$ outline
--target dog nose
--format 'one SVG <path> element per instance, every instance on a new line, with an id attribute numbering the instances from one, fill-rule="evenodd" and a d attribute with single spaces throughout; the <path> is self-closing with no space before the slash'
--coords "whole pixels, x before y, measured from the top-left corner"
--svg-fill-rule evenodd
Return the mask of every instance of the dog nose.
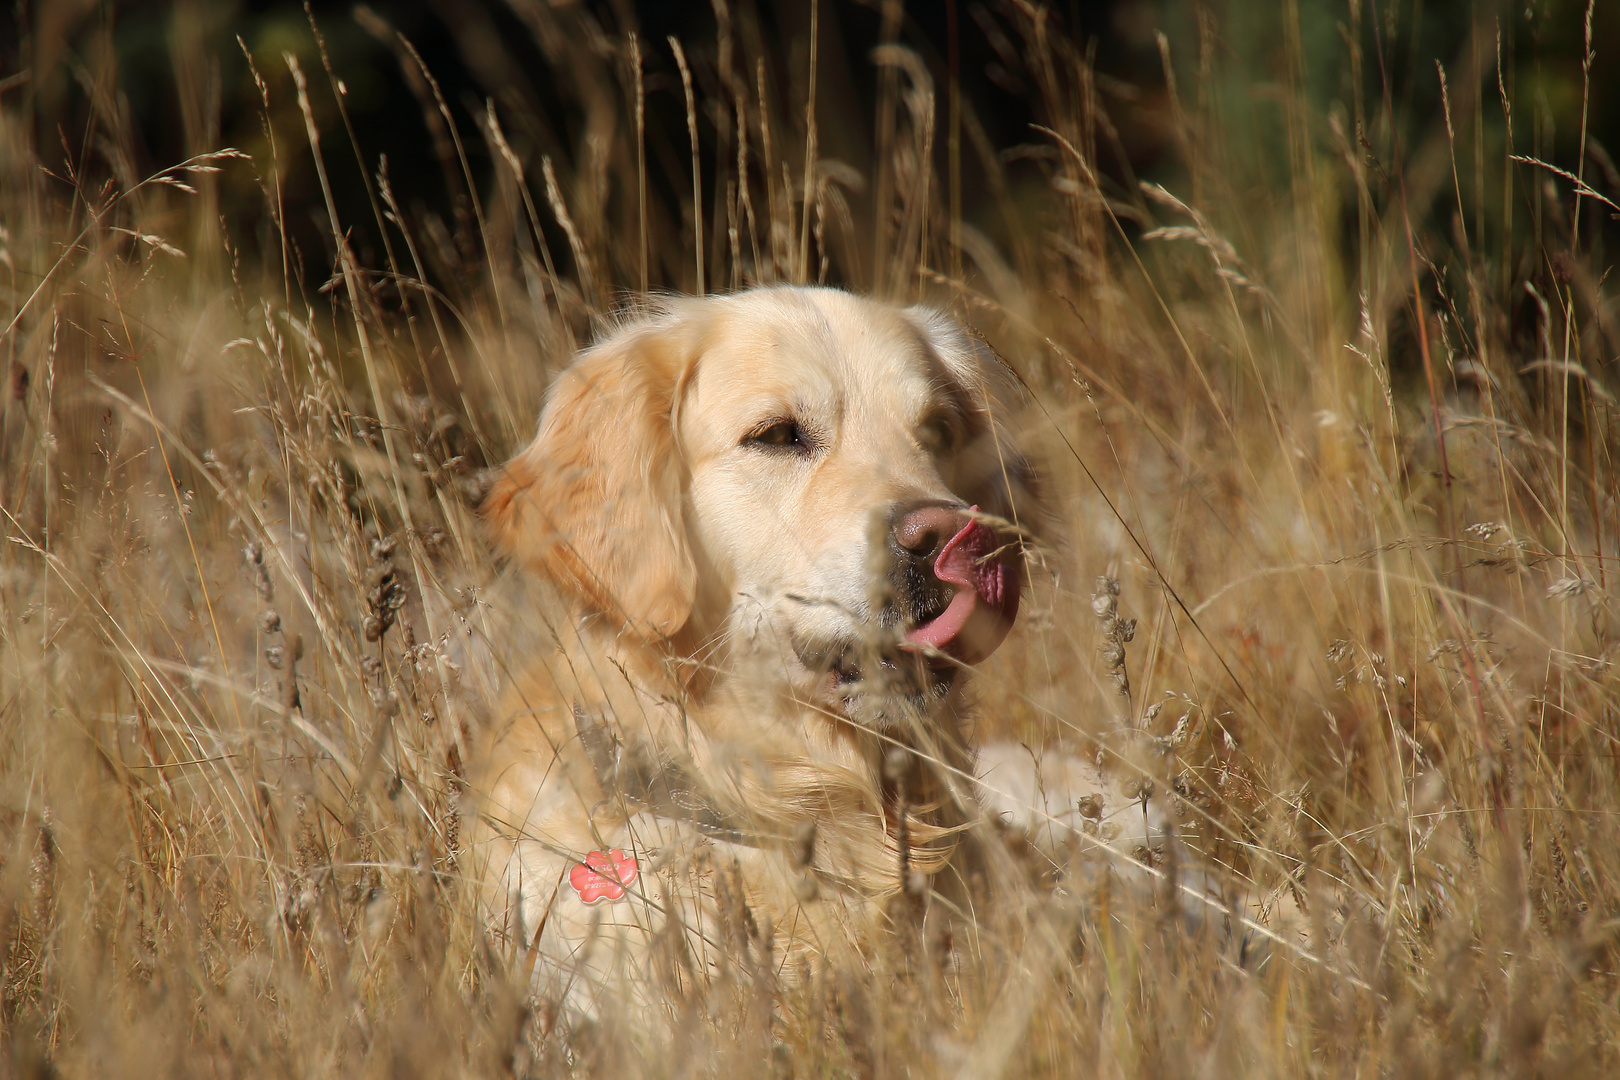
<path id="1" fill-rule="evenodd" d="M 977 663 L 989 656 L 1006 637 L 1016 617 L 1021 586 L 1021 558 L 1015 543 L 975 516 L 979 508 L 937 501 L 915 503 L 896 514 L 890 529 L 896 604 L 906 623 L 905 648 L 925 651 L 930 663 Z"/>
<path id="2" fill-rule="evenodd" d="M 899 551 L 923 564 L 931 566 L 945 544 L 962 530 L 970 521 L 966 508 L 944 504 L 933 503 L 913 507 L 899 515 L 892 528 L 893 540 Z"/>

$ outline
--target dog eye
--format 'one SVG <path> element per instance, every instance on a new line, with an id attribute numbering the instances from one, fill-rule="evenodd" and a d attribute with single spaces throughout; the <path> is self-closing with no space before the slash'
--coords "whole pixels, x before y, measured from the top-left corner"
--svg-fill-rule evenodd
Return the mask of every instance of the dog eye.
<path id="1" fill-rule="evenodd" d="M 796 421 L 788 419 L 773 421 L 749 434 L 744 440 L 745 445 L 752 445 L 775 450 L 806 450 L 810 448 L 808 439 L 802 429 Z"/>
<path id="2" fill-rule="evenodd" d="M 935 418 L 925 423 L 919 433 L 919 441 L 925 450 L 931 453 L 947 453 L 954 447 L 956 437 L 954 429 L 948 420 L 941 418 Z"/>

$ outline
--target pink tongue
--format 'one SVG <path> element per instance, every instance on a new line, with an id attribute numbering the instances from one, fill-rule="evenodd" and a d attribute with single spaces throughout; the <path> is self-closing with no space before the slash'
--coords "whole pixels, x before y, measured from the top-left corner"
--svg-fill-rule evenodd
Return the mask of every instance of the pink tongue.
<path id="1" fill-rule="evenodd" d="M 955 587 L 955 594 L 944 612 L 932 620 L 913 629 L 906 641 L 945 651 L 964 663 L 977 663 L 990 655 L 1006 636 L 1016 616 L 1020 589 L 1019 573 L 999 558 L 988 558 L 998 547 L 996 532 L 978 521 L 971 521 L 944 545 L 933 566 L 936 579 Z"/>

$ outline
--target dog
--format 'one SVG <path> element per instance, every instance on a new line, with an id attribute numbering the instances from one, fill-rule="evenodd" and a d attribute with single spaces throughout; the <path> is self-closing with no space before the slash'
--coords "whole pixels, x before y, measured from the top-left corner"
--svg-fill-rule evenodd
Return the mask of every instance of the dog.
<path id="1" fill-rule="evenodd" d="M 577 357 L 551 387 L 534 441 L 505 466 L 483 505 L 491 538 L 519 570 L 545 583 L 553 608 L 535 607 L 551 645 L 516 671 L 480 754 L 483 874 L 491 926 L 531 964 L 535 989 L 589 1016 L 614 1003 L 646 1006 L 673 983 L 701 978 L 729 920 L 783 969 L 858 956 L 901 907 L 963 915 L 983 888 L 983 827 L 1015 832 L 1049 851 L 1110 813 L 1149 842 L 1166 827 L 1117 797 L 1104 809 L 1105 778 L 1086 759 L 1039 757 L 1008 743 L 975 746 L 967 680 L 1011 630 L 1031 581 L 1025 547 L 1037 522 L 1034 470 L 1009 433 L 1014 383 L 949 315 L 823 288 L 765 287 L 707 299 L 672 298 L 626 320 Z"/>

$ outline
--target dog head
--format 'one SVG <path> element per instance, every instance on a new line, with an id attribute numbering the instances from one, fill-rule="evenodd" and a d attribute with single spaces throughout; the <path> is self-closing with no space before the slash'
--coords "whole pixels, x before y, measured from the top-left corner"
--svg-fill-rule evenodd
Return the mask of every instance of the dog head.
<path id="1" fill-rule="evenodd" d="M 536 440 L 507 466 L 484 507 L 499 546 L 549 577 L 580 606 L 647 640 L 714 660 L 721 667 L 784 677 L 796 694 L 864 722 L 880 722 L 874 691 L 899 692 L 924 705 L 948 694 L 958 668 L 983 660 L 1002 640 L 1015 618 L 1025 570 L 1019 534 L 1031 472 L 1002 427 L 1003 378 L 952 319 L 931 310 L 902 308 L 828 289 L 770 288 L 703 300 L 673 300 L 657 313 L 628 324 L 579 357 L 550 392 Z"/>

